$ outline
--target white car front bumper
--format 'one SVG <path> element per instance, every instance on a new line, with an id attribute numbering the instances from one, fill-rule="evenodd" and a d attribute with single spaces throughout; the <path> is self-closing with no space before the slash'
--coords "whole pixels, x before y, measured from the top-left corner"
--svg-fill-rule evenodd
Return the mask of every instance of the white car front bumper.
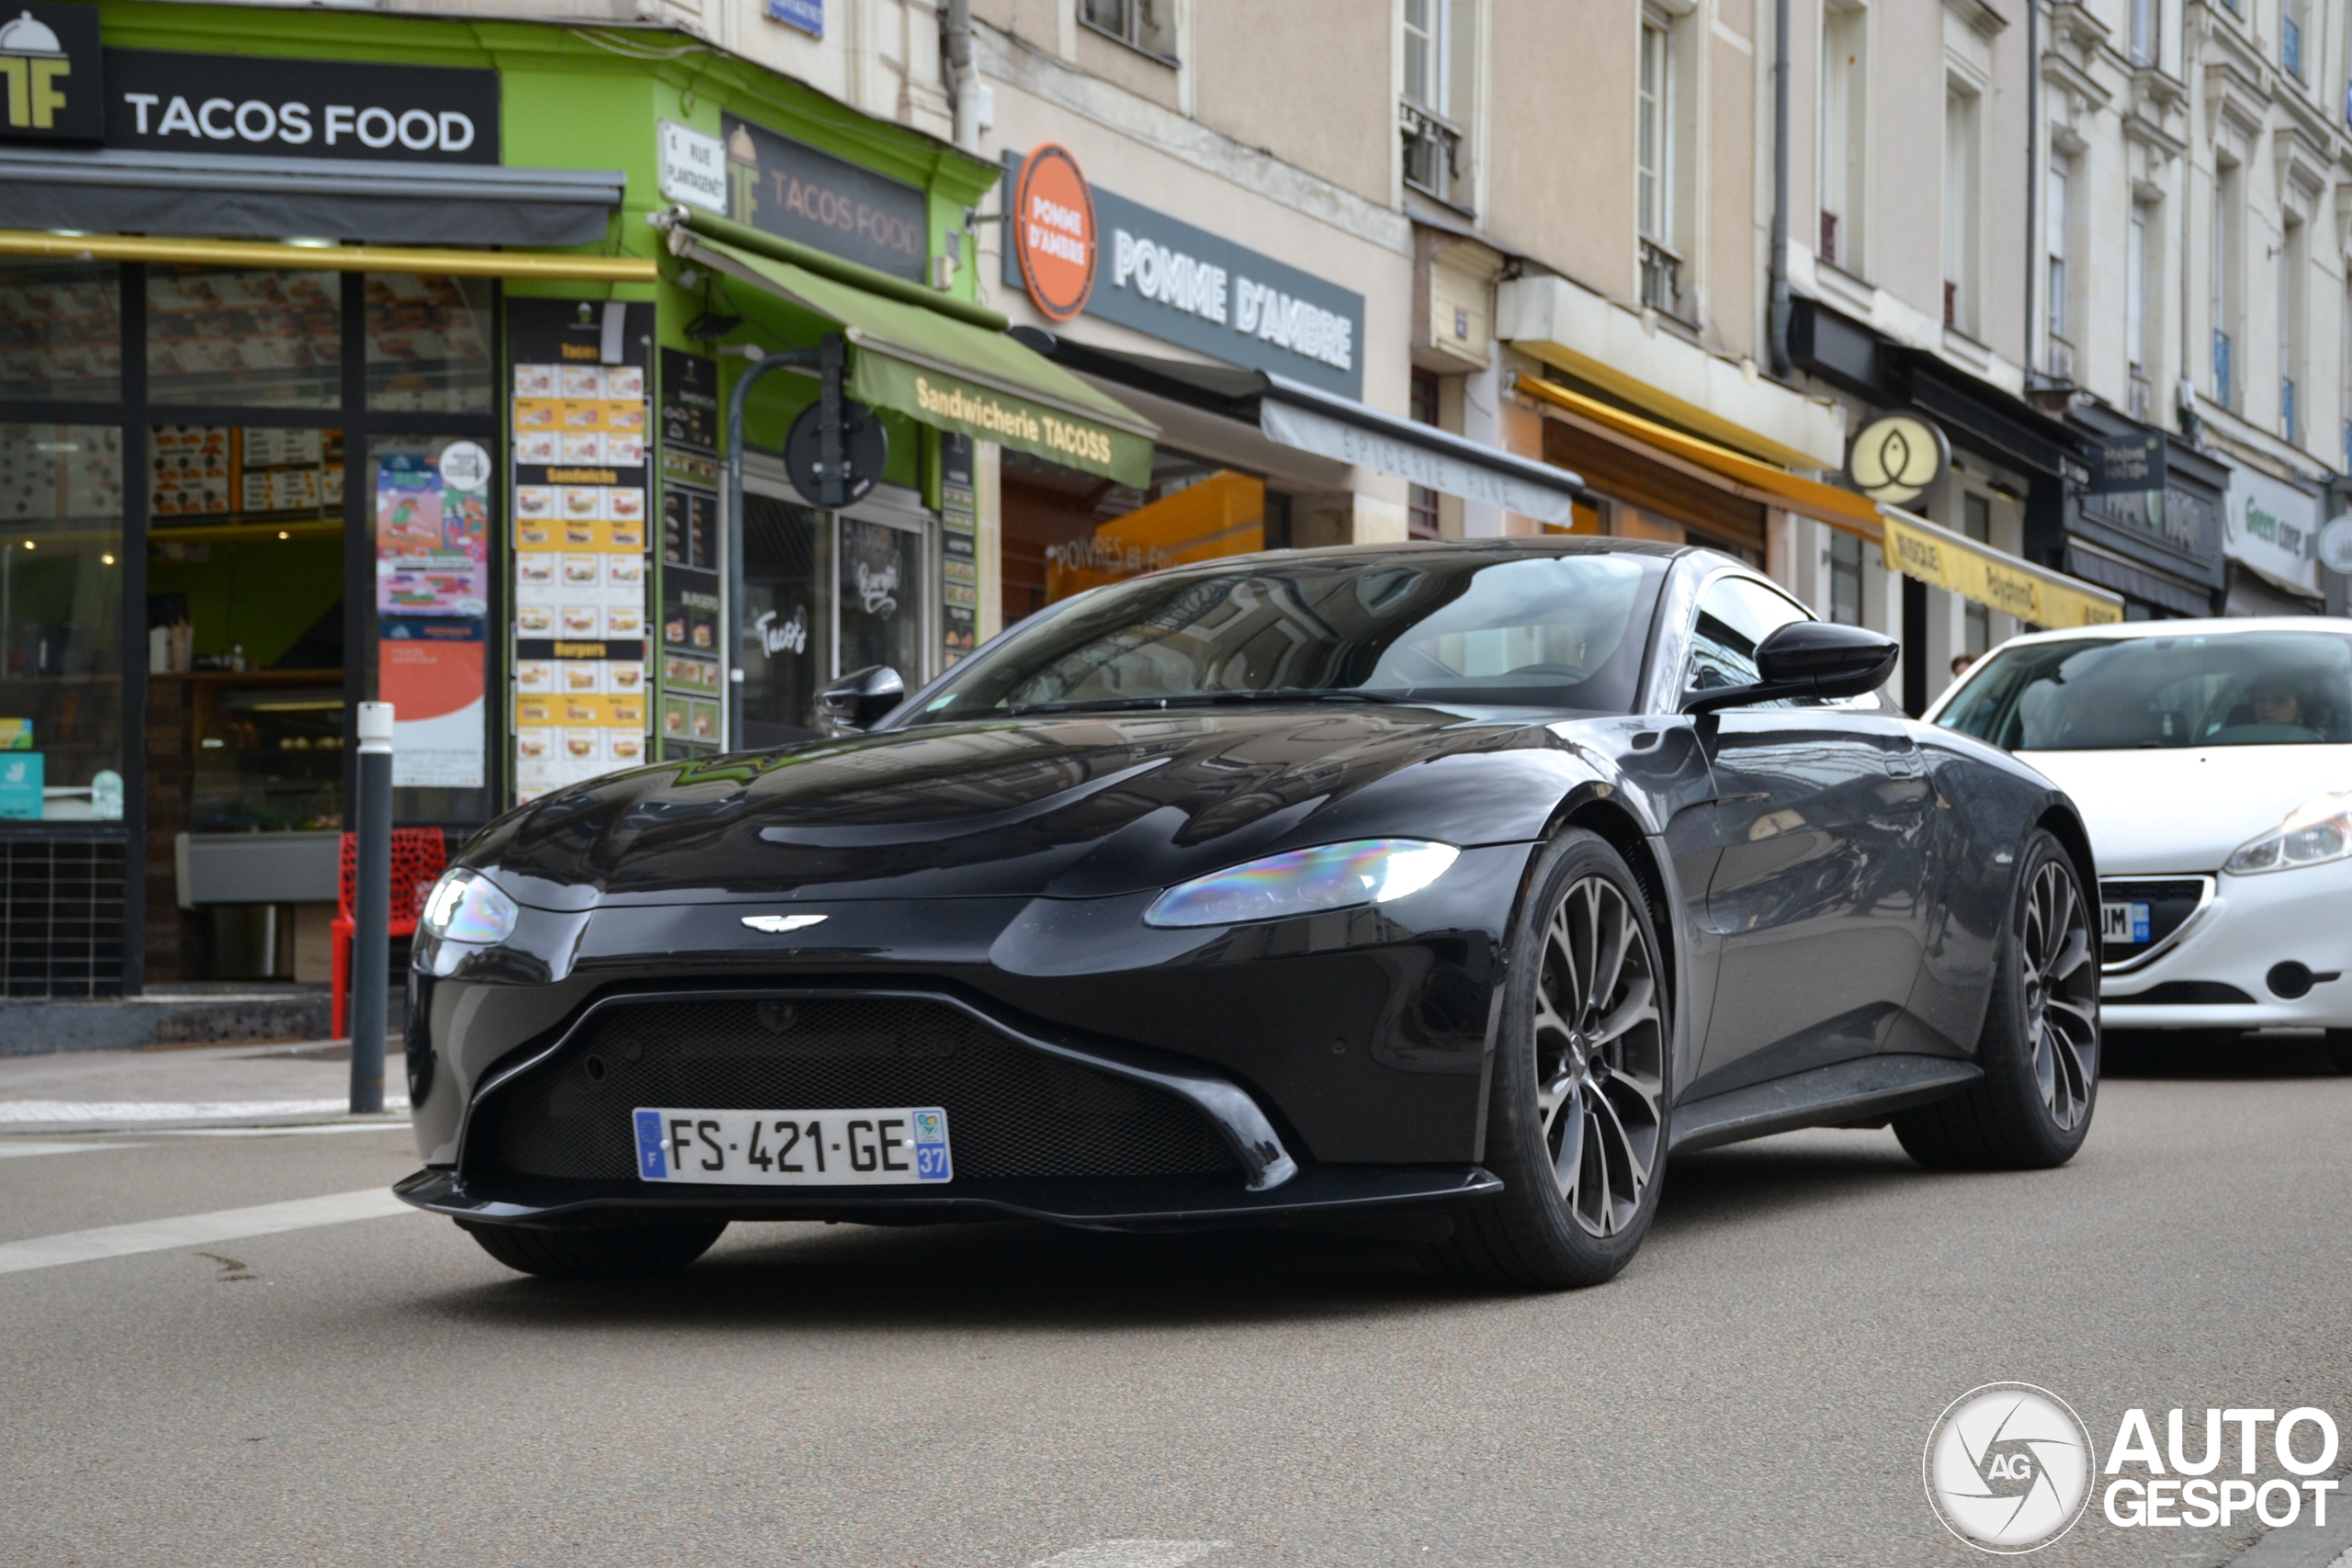
<path id="1" fill-rule="evenodd" d="M 2352 860 L 2251 876 L 2219 875 L 2213 898 L 2164 951 L 2126 973 L 2107 972 L 2102 980 L 2102 1019 L 2108 1028 L 2124 1029 L 2352 1028 Z M 2282 996 L 2271 985 L 2272 971 L 2287 964 L 2301 965 L 2315 976 L 2308 991 L 2298 998 Z M 2180 1000 L 2191 987 L 2210 997 L 2217 987 L 2233 987 L 2245 1000 Z"/>

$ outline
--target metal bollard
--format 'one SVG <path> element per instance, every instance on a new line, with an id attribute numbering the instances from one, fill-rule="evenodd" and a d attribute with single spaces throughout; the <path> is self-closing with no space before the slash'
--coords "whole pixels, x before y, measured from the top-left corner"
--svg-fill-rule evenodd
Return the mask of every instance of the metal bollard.
<path id="1" fill-rule="evenodd" d="M 359 1114 L 383 1111 L 389 953 L 393 705 L 364 702 L 357 705 L 357 802 L 353 817 L 356 855 L 354 914 L 355 931 L 348 1013 L 350 1027 L 350 1112 Z"/>

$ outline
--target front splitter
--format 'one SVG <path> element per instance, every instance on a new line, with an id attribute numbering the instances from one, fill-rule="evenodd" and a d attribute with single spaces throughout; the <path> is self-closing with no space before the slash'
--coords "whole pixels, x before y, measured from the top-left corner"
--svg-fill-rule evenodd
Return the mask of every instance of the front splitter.
<path id="1" fill-rule="evenodd" d="M 959 1181 L 954 1193 L 901 1189 L 884 1196 L 868 1190 L 654 1190 L 628 1182 L 505 1182 L 496 1197 L 472 1190 L 445 1169 L 422 1169 L 394 1185 L 394 1195 L 421 1209 L 474 1224 L 566 1229 L 662 1222 L 828 1220 L 890 1224 L 1022 1218 L 1090 1228 L 1137 1230 L 1197 1228 L 1321 1213 L 1453 1202 L 1499 1192 L 1502 1181 L 1481 1167 L 1312 1167 L 1269 1192 L 1250 1192 L 1233 1178 L 995 1179 Z"/>

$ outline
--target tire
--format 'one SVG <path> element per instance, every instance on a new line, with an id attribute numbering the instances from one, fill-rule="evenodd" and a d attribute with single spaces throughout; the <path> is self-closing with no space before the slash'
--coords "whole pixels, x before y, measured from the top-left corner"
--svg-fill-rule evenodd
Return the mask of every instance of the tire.
<path id="1" fill-rule="evenodd" d="M 1667 1154 L 1669 998 L 1649 900 L 1621 854 L 1589 830 L 1569 829 L 1545 847 L 1509 944 L 1506 990 L 1491 1076 L 1485 1161 L 1505 1190 L 1458 1214 L 1452 1235 L 1432 1248 L 1431 1262 L 1457 1278 L 1487 1286 L 1550 1290 L 1594 1286 L 1616 1276 L 1636 1251 L 1656 1213 Z"/>
<path id="2" fill-rule="evenodd" d="M 2020 1169 L 2053 1168 L 2066 1163 L 2083 1145 L 2095 1108 L 2099 1074 L 2098 967 L 2088 929 L 2088 910 L 2075 867 L 2054 835 L 2037 828 L 2025 841 L 2017 902 L 2001 942 L 1977 1058 L 1984 1077 L 1958 1095 L 1894 1116 L 1893 1125 L 1904 1148 L 1918 1164 L 1933 1169 Z"/>
<path id="3" fill-rule="evenodd" d="M 458 1223 L 492 1258 L 519 1272 L 559 1279 L 608 1279 L 652 1276 L 683 1269 L 705 1253 L 726 1229 L 726 1222 L 654 1224 L 558 1230 Z"/>

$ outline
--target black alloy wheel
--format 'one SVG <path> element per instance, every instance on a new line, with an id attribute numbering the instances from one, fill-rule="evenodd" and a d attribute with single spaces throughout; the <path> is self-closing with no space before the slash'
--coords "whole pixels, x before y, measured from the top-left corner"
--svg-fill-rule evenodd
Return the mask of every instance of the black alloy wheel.
<path id="1" fill-rule="evenodd" d="M 457 1221 L 492 1258 L 517 1271 L 550 1278 L 603 1279 L 646 1277 L 681 1270 L 703 1255 L 726 1229 L 726 1222 L 657 1224 L 562 1230 L 472 1224 Z"/>
<path id="2" fill-rule="evenodd" d="M 1503 1016 L 1493 1069 L 1486 1161 L 1506 1189 L 1457 1219 L 1453 1234 L 1437 1247 L 1438 1260 L 1453 1271 L 1483 1283 L 1537 1289 L 1570 1288 L 1604 1282 L 1626 1265 L 1649 1228 L 1660 1190 L 1668 1143 L 1668 991 L 1648 897 L 1621 855 L 1595 833 L 1570 829 L 1546 848 L 1513 937 Z"/>
<path id="3" fill-rule="evenodd" d="M 1985 1077 L 1962 1093 L 1894 1117 L 1893 1125 L 1906 1152 L 1930 1168 L 2039 1168 L 2063 1165 L 2081 1146 L 2095 1110 L 2101 1056 L 2098 950 L 2079 875 L 2062 844 L 2048 831 L 2036 829 L 2026 840 L 2013 917 L 2003 937 L 1977 1056 Z"/>

